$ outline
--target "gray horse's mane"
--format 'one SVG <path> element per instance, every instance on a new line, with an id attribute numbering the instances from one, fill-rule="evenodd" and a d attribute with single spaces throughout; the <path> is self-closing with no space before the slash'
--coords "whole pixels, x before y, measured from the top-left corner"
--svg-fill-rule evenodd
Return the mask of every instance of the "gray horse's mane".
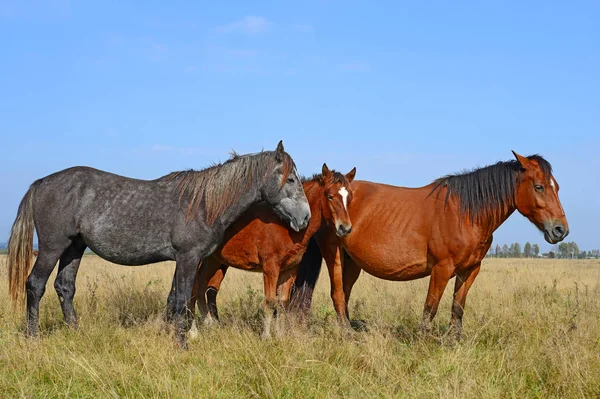
<path id="1" fill-rule="evenodd" d="M 232 152 L 230 159 L 223 163 L 215 164 L 201 170 L 190 170 L 173 172 L 162 178 L 171 181 L 176 181 L 179 194 L 179 202 L 186 196 L 189 203 L 185 216 L 188 221 L 194 219 L 203 200 L 207 222 L 210 225 L 254 186 L 263 182 L 268 172 L 273 170 L 277 161 L 274 151 L 265 151 L 256 154 L 242 155 Z M 285 183 L 294 166 L 292 159 L 287 153 L 283 153 L 283 176 L 281 184 Z"/>

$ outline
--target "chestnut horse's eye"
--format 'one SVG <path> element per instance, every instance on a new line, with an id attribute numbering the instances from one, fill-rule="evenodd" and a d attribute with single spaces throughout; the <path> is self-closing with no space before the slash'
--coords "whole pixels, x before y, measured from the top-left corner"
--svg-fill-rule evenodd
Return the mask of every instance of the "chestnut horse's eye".
<path id="1" fill-rule="evenodd" d="M 534 186 L 534 187 L 536 191 L 542 193 L 540 192 L 544 192 L 544 187 L 541 185 L 538 184 Z"/>
<path id="2" fill-rule="evenodd" d="M 327 198 L 328 200 L 332 200 L 333 198 L 333 196 L 329 194 L 327 194 Z"/>

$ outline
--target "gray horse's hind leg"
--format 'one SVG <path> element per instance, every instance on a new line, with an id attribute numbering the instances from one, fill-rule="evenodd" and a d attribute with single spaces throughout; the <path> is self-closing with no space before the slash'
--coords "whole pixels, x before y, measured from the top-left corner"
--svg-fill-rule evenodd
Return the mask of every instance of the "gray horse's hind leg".
<path id="1" fill-rule="evenodd" d="M 55 248 L 50 249 L 44 247 L 40 247 L 39 253 L 32 270 L 26 282 L 27 304 L 27 334 L 30 336 L 37 336 L 39 327 L 38 325 L 39 317 L 39 303 L 45 291 L 47 281 L 58 260 L 64 251 L 64 248 L 57 249 Z"/>
<path id="2" fill-rule="evenodd" d="M 54 283 L 54 286 L 60 302 L 66 324 L 74 328 L 78 328 L 78 323 L 76 313 L 73 304 L 73 300 L 76 289 L 76 278 L 81 259 L 87 246 L 80 240 L 74 240 L 70 247 L 64 252 L 60 259 L 58 273 Z"/>

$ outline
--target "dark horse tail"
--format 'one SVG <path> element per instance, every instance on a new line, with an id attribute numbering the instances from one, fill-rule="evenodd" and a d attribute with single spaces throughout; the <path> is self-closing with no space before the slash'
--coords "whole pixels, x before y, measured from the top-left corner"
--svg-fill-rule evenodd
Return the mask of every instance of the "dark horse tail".
<path id="1" fill-rule="evenodd" d="M 313 292 L 321 270 L 322 264 L 322 256 L 320 250 L 314 237 L 312 237 L 309 242 L 307 249 L 298 267 L 297 276 L 291 293 L 290 302 L 290 310 L 306 315 L 311 305 Z"/>
<path id="2" fill-rule="evenodd" d="M 32 184 L 20 203 L 16 219 L 12 226 L 11 233 L 8 244 L 8 259 L 9 291 L 13 304 L 19 307 L 23 305 L 25 294 L 25 286 L 27 277 L 31 271 L 33 258 L 33 243 L 34 231 L 33 208 L 33 199 L 35 192 L 42 180 L 38 180 Z"/>

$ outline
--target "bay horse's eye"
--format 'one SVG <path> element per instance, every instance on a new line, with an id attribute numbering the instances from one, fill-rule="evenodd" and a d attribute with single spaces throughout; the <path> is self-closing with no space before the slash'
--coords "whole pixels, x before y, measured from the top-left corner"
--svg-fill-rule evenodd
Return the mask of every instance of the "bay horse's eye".
<path id="1" fill-rule="evenodd" d="M 333 196 L 329 194 L 327 194 L 327 199 L 329 200 L 333 200 Z"/>
<path id="2" fill-rule="evenodd" d="M 535 189 L 536 191 L 542 193 L 540 192 L 544 192 L 544 187 L 541 185 L 537 184 L 536 186 L 535 184 Z"/>

